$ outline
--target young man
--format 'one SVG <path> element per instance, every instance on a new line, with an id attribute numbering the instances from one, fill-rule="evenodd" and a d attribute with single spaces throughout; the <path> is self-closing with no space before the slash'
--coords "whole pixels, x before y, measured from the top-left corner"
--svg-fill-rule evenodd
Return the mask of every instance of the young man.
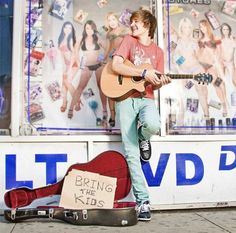
<path id="1" fill-rule="evenodd" d="M 133 13 L 130 19 L 131 25 L 132 36 L 129 35 L 125 36 L 120 46 L 113 55 L 112 68 L 115 72 L 125 76 L 141 76 L 148 84 L 145 89 L 145 96 L 142 93 L 136 92 L 124 100 L 117 102 L 116 107 L 117 116 L 120 121 L 121 134 L 125 152 L 126 159 L 128 163 L 130 171 L 133 191 L 138 207 L 139 212 L 138 219 L 146 221 L 151 220 L 149 196 L 141 166 L 140 158 L 145 161 L 149 160 L 151 155 L 151 145 L 149 140 L 151 136 L 159 131 L 160 127 L 160 119 L 158 111 L 154 101 L 154 90 L 170 82 L 170 78 L 164 75 L 156 75 L 159 74 L 163 74 L 164 62 L 163 52 L 153 41 L 154 34 L 157 24 L 156 19 L 148 10 L 140 10 Z M 153 68 L 145 69 L 138 66 L 145 63 L 151 64 Z M 126 59 L 132 62 L 135 66 L 131 67 L 124 63 Z"/>

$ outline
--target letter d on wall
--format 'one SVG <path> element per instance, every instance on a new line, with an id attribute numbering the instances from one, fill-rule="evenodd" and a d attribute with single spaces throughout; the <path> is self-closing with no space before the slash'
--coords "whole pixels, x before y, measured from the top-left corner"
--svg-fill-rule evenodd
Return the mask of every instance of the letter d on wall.
<path id="1" fill-rule="evenodd" d="M 227 158 L 227 157 L 229 154 L 227 153 L 221 153 L 220 158 L 219 170 L 231 170 L 235 168 L 236 166 L 236 146 L 234 145 L 229 145 L 225 146 L 222 146 L 221 149 L 222 152 L 224 151 L 227 152 L 233 152 L 234 160 L 231 164 L 226 164 Z"/>
<path id="2" fill-rule="evenodd" d="M 204 167 L 203 163 L 201 159 L 198 155 L 190 153 L 190 154 L 177 153 L 176 156 L 176 168 L 177 186 L 186 185 L 194 185 L 198 183 L 202 180 L 204 173 Z M 186 175 L 186 161 L 191 161 L 193 164 L 195 169 L 195 173 L 192 178 L 187 178 Z"/>

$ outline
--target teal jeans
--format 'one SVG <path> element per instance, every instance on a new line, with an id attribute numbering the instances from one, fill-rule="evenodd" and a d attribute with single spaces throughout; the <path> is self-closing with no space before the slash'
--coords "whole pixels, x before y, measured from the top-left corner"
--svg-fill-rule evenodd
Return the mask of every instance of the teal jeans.
<path id="1" fill-rule="evenodd" d="M 136 203 L 139 205 L 148 200 L 149 200 L 149 195 L 146 184 L 144 175 L 142 171 L 141 163 L 140 158 L 139 143 L 139 139 L 144 140 L 149 140 L 151 136 L 155 134 L 159 131 L 160 127 L 160 119 L 158 110 L 155 104 L 154 100 L 146 98 L 128 98 L 124 100 L 116 103 L 116 113 L 117 118 L 120 122 L 120 126 L 123 146 L 124 144 L 125 157 L 127 161 L 129 168 L 131 177 L 133 193 L 136 199 Z"/>

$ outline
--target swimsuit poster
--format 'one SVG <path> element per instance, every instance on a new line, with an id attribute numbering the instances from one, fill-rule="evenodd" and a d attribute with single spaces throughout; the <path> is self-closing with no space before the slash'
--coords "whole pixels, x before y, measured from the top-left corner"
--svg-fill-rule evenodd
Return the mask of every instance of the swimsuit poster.
<path id="1" fill-rule="evenodd" d="M 42 1 L 36 0 L 27 0 L 26 3 L 24 57 L 24 115 L 21 130 L 21 134 L 73 134 L 87 132 L 114 133 L 119 133 L 119 123 L 115 117 L 115 103 L 107 98 L 102 92 L 100 86 L 101 73 L 105 64 L 110 61 L 115 50 L 119 45 L 125 35 L 130 33 L 129 24 L 129 19 L 133 11 L 143 7 L 147 9 L 156 9 L 155 1 L 146 0 L 128 1 L 96 0 L 46 0 Z"/>
<path id="2" fill-rule="evenodd" d="M 164 28 L 163 36 L 164 40 L 166 72 L 172 73 L 173 78 L 172 82 L 166 89 L 162 96 L 162 103 L 165 104 L 165 111 L 161 114 L 165 114 L 167 134 L 235 134 L 236 130 L 236 1 L 206 0 L 182 1 L 184 0 L 169 0 L 163 2 Z"/>

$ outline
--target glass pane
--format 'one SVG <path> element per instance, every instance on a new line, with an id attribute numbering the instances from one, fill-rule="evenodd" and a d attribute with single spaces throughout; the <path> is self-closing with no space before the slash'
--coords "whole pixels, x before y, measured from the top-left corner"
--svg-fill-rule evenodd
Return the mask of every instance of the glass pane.
<path id="1" fill-rule="evenodd" d="M 143 0 L 134 1 L 130 0 L 125 1 L 121 0 L 114 1 L 108 0 L 89 1 L 85 0 L 61 0 L 43 1 L 33 0 L 27 2 L 26 6 L 25 29 L 25 59 L 24 74 L 25 96 L 24 100 L 25 108 L 25 115 L 22 124 L 21 134 L 74 134 L 87 132 L 98 133 L 119 133 L 119 122 L 112 123 L 110 119 L 116 117 L 112 115 L 114 112 L 114 104 L 105 97 L 101 90 L 100 84 L 101 74 L 106 63 L 110 62 L 112 54 L 123 38 L 129 31 L 129 18 L 132 11 L 142 7 L 155 10 L 155 1 Z M 107 19 L 108 15 L 112 16 L 110 20 L 114 22 L 115 26 L 110 22 L 110 27 Z M 115 87 L 110 87 L 111 90 Z"/>
<path id="2" fill-rule="evenodd" d="M 186 3 L 186 1 L 169 1 L 164 1 L 164 27 L 166 71 L 172 74 L 173 81 L 164 94 L 167 134 L 235 134 L 236 120 L 236 43 L 235 39 L 236 31 L 235 17 L 236 1 L 188 1 L 193 3 Z"/>

